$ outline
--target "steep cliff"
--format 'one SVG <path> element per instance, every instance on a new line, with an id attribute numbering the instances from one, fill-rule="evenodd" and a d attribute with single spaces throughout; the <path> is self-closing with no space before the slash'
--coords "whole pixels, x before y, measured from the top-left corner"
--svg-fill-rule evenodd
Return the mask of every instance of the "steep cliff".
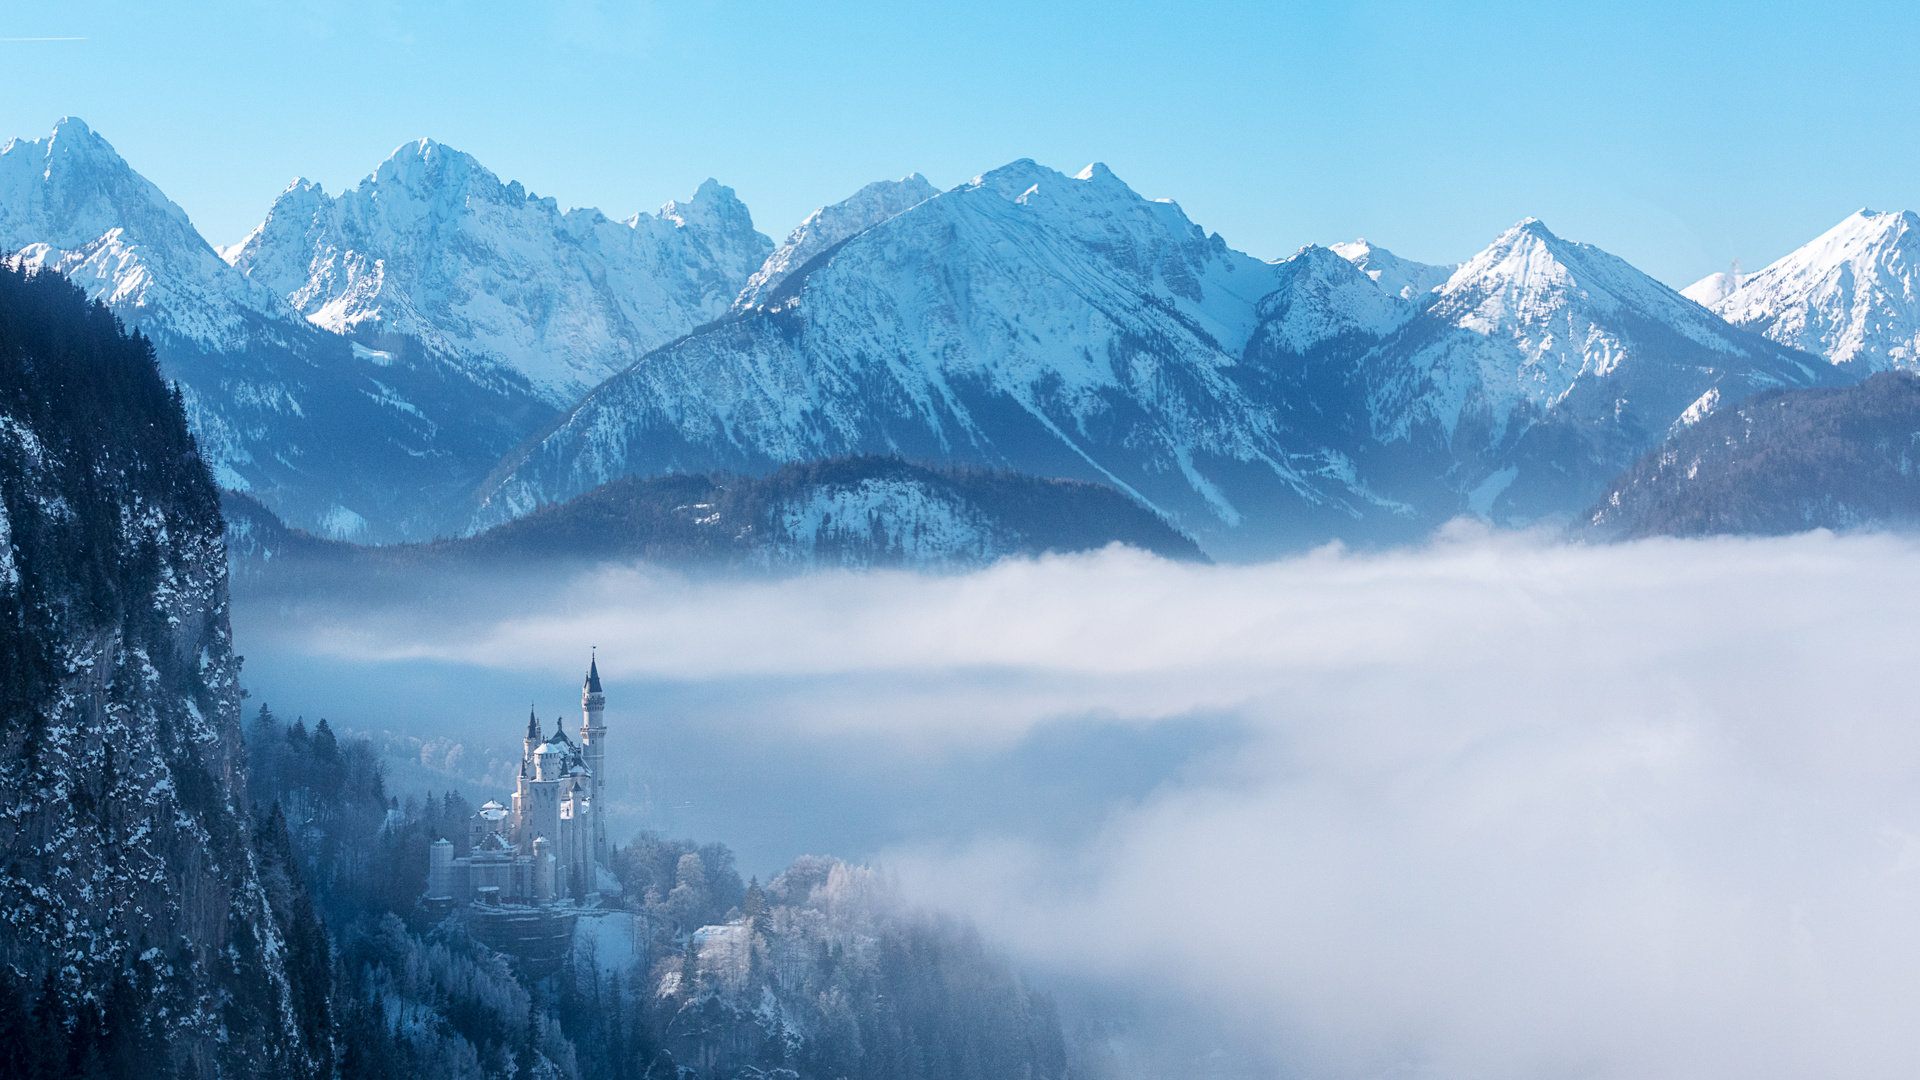
<path id="1" fill-rule="evenodd" d="M 0 267 L 0 860 L 0 970 L 13 985 L 37 988 L 37 1068 L 52 1075 L 78 1074 L 101 1060 L 106 1074 L 204 1076 L 300 1074 L 309 1063 L 280 1036 L 291 1022 L 279 935 L 264 901 L 249 840 L 237 673 L 228 620 L 226 575 L 217 492 L 188 430 L 179 395 L 162 381 L 146 338 L 126 335 L 113 315 L 59 275 Z"/>

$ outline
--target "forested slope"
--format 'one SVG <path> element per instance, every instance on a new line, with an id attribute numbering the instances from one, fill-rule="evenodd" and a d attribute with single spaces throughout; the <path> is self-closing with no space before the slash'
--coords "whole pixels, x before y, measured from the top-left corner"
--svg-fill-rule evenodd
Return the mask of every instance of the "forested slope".
<path id="1" fill-rule="evenodd" d="M 680 1077 L 690 1080 L 1063 1080 L 1068 1064 L 1052 999 L 1028 986 L 968 925 L 905 905 L 878 872 L 827 858 L 803 857 L 768 884 L 742 880 L 725 845 L 675 841 L 644 831 L 610 853 L 623 892 L 610 903 L 632 919 L 639 939 L 632 959 L 599 956 L 581 942 L 559 975 L 534 980 L 463 933 L 458 914 L 440 921 L 422 907 L 430 843 L 444 836 L 464 855 L 472 803 L 454 791 L 400 799 L 387 793 L 379 759 L 366 739 L 339 738 L 327 721 L 285 723 L 264 706 L 248 727 L 261 854 L 276 904 L 287 908 L 294 945 L 318 941 L 290 965 L 296 986 L 323 989 L 315 1016 L 330 1016 L 341 1076 L 365 1080 L 470 1080 L 528 1076 L 609 1080 Z"/>
<path id="2" fill-rule="evenodd" d="M 1911 528 L 1920 524 L 1920 377 L 1890 370 L 1852 387 L 1769 391 L 1718 411 L 1678 433 L 1617 479 L 1589 516 L 1590 525 L 1605 535 L 1632 537 L 1659 535 L 1784 534 L 1814 529 Z"/>
<path id="3" fill-rule="evenodd" d="M 281 961 L 284 943 L 256 874 L 246 822 L 246 769 L 239 732 L 238 661 L 231 647 L 219 497 L 187 427 L 179 397 L 160 378 L 150 345 L 59 275 L 0 268 L 0 854 L 0 1062 L 39 1076 L 303 1075 L 312 1063 L 284 1037 L 294 1017 Z"/>
<path id="4" fill-rule="evenodd" d="M 643 561 L 671 566 L 756 570 L 806 569 L 826 566 L 935 568 L 980 565 L 1002 557 L 1091 550 L 1119 542 L 1174 559 L 1204 560 L 1198 545 L 1149 510 L 1112 488 L 1083 481 L 1047 479 L 979 469 L 933 469 L 882 456 L 792 464 L 763 477 L 705 474 L 623 478 L 469 538 L 372 548 L 320 540 L 289 530 L 245 495 L 227 494 L 231 545 L 244 574 L 293 573 L 317 567 L 379 569 L 472 567 L 478 564 L 526 568 L 558 562 Z"/>

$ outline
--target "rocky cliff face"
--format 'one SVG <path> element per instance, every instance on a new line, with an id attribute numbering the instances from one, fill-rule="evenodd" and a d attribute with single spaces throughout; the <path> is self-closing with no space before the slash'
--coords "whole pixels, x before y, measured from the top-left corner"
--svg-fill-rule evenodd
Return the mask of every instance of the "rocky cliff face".
<path id="1" fill-rule="evenodd" d="M 145 339 L 123 335 L 114 317 L 56 274 L 0 269 L 0 853 L 0 961 L 34 985 L 50 986 L 71 1016 L 97 1016 L 112 991 L 118 1004 L 106 1013 L 123 1038 L 163 1047 L 180 1076 L 247 1075 L 303 1065 L 279 1037 L 290 1019 L 279 939 L 258 881 L 247 827 L 237 672 L 228 622 L 225 562 L 216 490 L 187 427 L 180 400 L 161 379 Z"/>

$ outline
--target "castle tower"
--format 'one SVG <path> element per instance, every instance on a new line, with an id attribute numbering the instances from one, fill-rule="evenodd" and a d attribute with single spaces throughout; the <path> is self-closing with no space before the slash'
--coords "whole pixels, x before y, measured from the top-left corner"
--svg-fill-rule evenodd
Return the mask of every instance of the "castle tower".
<path id="1" fill-rule="evenodd" d="M 595 866 L 605 866 L 608 856 L 604 822 L 604 805 L 602 801 L 604 786 L 604 755 L 606 732 L 603 715 L 605 702 L 595 656 L 590 658 L 590 667 L 583 686 L 582 703 L 584 717 L 581 732 L 581 751 L 591 776 L 590 859 Z M 587 888 L 597 892 L 597 882 L 589 881 Z"/>

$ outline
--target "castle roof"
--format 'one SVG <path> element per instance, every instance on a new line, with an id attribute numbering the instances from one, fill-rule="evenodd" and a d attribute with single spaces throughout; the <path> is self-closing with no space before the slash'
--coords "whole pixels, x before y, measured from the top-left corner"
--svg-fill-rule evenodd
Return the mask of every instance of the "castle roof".
<path id="1" fill-rule="evenodd" d="M 600 678 L 597 671 L 597 655 L 590 659 L 590 667 L 586 677 L 585 688 L 589 693 L 602 693 L 602 688 Z"/>

